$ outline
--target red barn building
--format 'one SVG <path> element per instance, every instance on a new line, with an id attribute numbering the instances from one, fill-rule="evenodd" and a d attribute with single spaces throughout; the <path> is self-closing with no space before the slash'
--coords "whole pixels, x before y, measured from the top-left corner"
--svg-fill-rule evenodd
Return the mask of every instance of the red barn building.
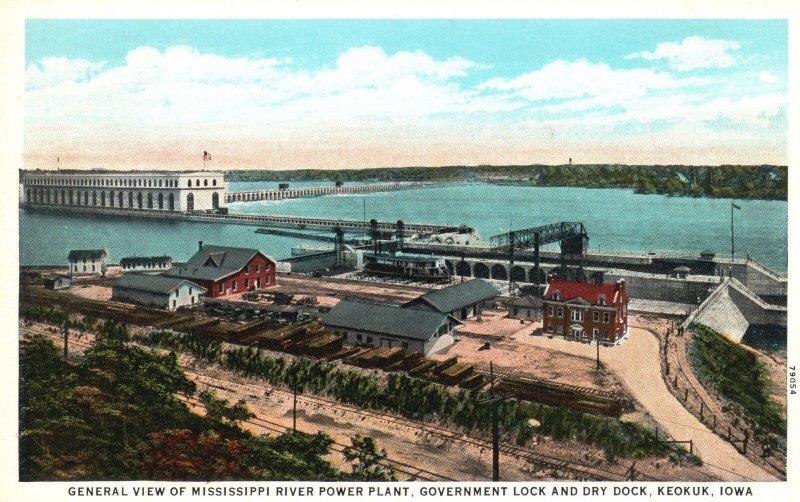
<path id="1" fill-rule="evenodd" d="M 567 340 L 590 341 L 597 339 L 604 345 L 620 344 L 628 336 L 627 315 L 628 297 L 623 279 L 614 284 L 593 284 L 558 280 L 549 277 L 543 300 L 543 333 L 549 336 L 562 336 Z"/>
<path id="2" fill-rule="evenodd" d="M 207 297 L 218 297 L 271 287 L 275 285 L 275 274 L 276 264 L 275 260 L 255 249 L 209 245 L 204 245 L 200 241 L 200 247 L 197 253 L 188 260 L 186 264 L 172 268 L 163 275 L 187 279 L 207 289 Z"/>

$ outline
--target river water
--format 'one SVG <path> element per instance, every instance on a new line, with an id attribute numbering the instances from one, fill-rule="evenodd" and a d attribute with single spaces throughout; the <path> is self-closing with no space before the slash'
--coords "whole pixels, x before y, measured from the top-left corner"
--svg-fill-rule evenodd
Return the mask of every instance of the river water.
<path id="1" fill-rule="evenodd" d="M 476 228 L 484 240 L 509 228 L 520 229 L 561 221 L 583 221 L 590 237 L 589 248 L 596 250 L 643 251 L 666 250 L 698 252 L 704 249 L 727 255 L 731 249 L 731 200 L 634 194 L 632 190 L 502 186 L 484 183 L 462 183 L 437 185 L 384 193 L 341 195 L 279 201 L 244 202 L 229 205 L 230 212 L 353 219 L 403 220 L 408 223 L 465 224 Z M 179 261 L 186 260 L 197 248 L 197 242 L 258 248 L 278 259 L 290 256 L 290 248 L 302 241 L 293 238 L 254 234 L 255 227 L 221 224 L 146 221 L 116 217 L 101 217 L 88 219 L 84 216 L 47 214 L 20 210 L 20 260 L 23 265 L 66 265 L 69 249 L 105 248 L 110 250 L 113 263 L 126 256 L 168 255 Z M 777 271 L 785 271 L 787 267 L 787 201 L 737 200 L 734 221 L 736 256 L 749 255 Z M 277 182 L 230 183 L 230 191 L 252 190 L 277 187 Z M 290 187 L 331 186 L 332 182 L 291 182 Z"/>

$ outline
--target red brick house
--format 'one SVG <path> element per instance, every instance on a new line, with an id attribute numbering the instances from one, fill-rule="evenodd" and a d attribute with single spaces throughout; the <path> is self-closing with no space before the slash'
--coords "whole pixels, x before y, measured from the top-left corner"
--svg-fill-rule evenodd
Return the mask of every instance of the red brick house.
<path id="1" fill-rule="evenodd" d="M 620 344 L 628 336 L 627 315 L 628 297 L 623 279 L 614 284 L 593 284 L 558 280 L 553 278 L 548 278 L 548 284 L 543 297 L 543 334 L 550 336 L 559 336 L 569 340 L 590 341 L 597 339 L 604 345 Z"/>
<path id="2" fill-rule="evenodd" d="M 204 246 L 201 241 L 198 252 L 188 260 L 186 264 L 169 269 L 164 275 L 187 279 L 207 289 L 207 297 L 218 297 L 272 287 L 276 284 L 275 277 L 276 262 L 270 257 L 255 249 L 208 245 Z"/>

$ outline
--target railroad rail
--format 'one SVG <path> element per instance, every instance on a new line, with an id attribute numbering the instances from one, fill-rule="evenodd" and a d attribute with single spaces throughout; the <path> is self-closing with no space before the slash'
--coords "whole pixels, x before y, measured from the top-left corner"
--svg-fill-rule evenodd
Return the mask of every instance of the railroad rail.
<path id="1" fill-rule="evenodd" d="M 398 428 L 415 429 L 423 433 L 446 440 L 470 445 L 488 451 L 492 449 L 492 441 L 475 438 L 465 434 L 430 424 L 424 424 L 410 420 L 348 405 L 332 400 L 301 394 L 297 395 L 298 402 L 318 406 L 325 409 L 335 409 L 380 421 L 387 425 L 387 430 Z M 567 460 L 551 455 L 507 444 L 500 444 L 502 453 L 555 473 L 565 474 L 576 480 L 623 481 L 627 479 L 623 466 L 618 470 L 604 469 L 588 463 L 575 460 Z M 250 384 L 235 382 L 239 386 L 252 389 L 262 393 L 266 388 L 291 398 L 292 392 L 267 385 L 259 386 Z M 197 375 L 206 380 L 213 380 L 229 385 L 234 382 L 204 375 Z"/>

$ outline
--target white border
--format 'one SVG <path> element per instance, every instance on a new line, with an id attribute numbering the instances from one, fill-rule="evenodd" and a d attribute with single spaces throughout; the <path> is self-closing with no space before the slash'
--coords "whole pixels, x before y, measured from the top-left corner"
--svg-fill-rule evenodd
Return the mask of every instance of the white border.
<path id="1" fill-rule="evenodd" d="M 0 271 L 0 279 L 6 287 L 0 311 L 4 336 L 0 380 L 5 383 L 0 404 L 2 410 L 0 443 L 4 456 L 0 463 L 0 500 L 52 501 L 82 499 L 68 496 L 65 483 L 18 483 L 17 478 L 17 355 L 18 253 L 19 247 L 17 170 L 22 167 L 24 64 L 24 21 L 30 18 L 157 18 L 162 19 L 335 18 L 572 18 L 771 19 L 789 19 L 789 163 L 789 229 L 796 223 L 797 175 L 790 169 L 798 155 L 797 102 L 798 8 L 789 0 L 674 0 L 670 2 L 646 0 L 564 0 L 553 2 L 514 0 L 479 1 L 473 0 L 434 1 L 430 0 L 339 0 L 250 1 L 244 0 L 141 0 L 134 2 L 99 0 L 6 0 L 0 3 L 0 173 L 1 226 L 4 236 L 0 249 L 6 265 Z M 798 493 L 800 473 L 794 460 L 798 447 L 797 404 L 800 395 L 789 396 L 789 443 L 788 483 L 750 483 L 758 499 L 788 500 L 791 493 Z M 789 258 L 789 320 L 788 365 L 798 365 L 796 334 L 798 325 L 796 263 Z M 789 250 L 798 249 L 798 234 L 789 232 Z M 102 497 L 101 500 L 129 500 L 133 497 Z M 267 500 L 241 497 L 236 500 Z M 182 496 L 174 500 L 197 500 Z M 151 486 L 155 483 L 136 484 Z"/>

